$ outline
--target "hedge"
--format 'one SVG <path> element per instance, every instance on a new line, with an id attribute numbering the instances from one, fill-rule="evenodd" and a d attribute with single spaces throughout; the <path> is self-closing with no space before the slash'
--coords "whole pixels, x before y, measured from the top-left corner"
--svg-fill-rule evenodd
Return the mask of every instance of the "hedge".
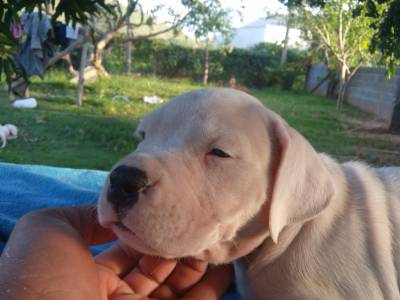
<path id="1" fill-rule="evenodd" d="M 285 89 L 291 89 L 297 79 L 305 75 L 307 59 L 305 52 L 295 49 L 289 49 L 287 62 L 283 68 L 279 64 L 282 48 L 277 45 L 269 43 L 261 43 L 250 49 L 213 49 L 209 51 L 209 80 L 227 82 L 233 77 L 240 83 L 252 87 L 276 86 Z M 132 63 L 132 72 L 136 72 L 164 77 L 181 77 L 190 78 L 196 81 L 203 80 L 205 49 L 183 47 L 166 41 L 153 39 L 154 40 L 141 40 L 133 42 Z M 121 38 L 117 38 L 111 46 L 105 60 L 105 68 L 113 73 L 126 72 L 124 46 Z"/>

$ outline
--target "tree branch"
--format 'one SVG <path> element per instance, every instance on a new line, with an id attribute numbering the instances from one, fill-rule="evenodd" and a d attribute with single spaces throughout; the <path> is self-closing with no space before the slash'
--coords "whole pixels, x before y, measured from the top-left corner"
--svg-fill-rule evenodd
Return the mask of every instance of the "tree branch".
<path id="1" fill-rule="evenodd" d="M 338 30 L 339 44 L 340 49 L 343 50 L 344 48 L 344 42 L 343 37 L 344 39 L 343 32 L 343 0 L 340 0 L 339 3 L 339 13 L 338 11 L 339 26 Z"/>
<path id="2" fill-rule="evenodd" d="M 104 35 L 105 33 L 105 32 L 98 28 L 94 22 L 91 22 L 88 24 L 91 29 L 92 30 L 97 33 L 101 35 Z"/>
<path id="3" fill-rule="evenodd" d="M 134 26 L 138 27 L 142 25 L 143 25 L 144 21 L 144 15 L 143 8 L 141 4 L 138 4 L 140 11 L 140 22 L 135 24 L 136 23 L 130 23 Z"/>
<path id="4" fill-rule="evenodd" d="M 85 35 L 81 37 L 73 43 L 68 46 L 67 48 L 60 52 L 56 54 L 49 60 L 45 66 L 45 69 L 49 68 L 51 66 L 59 60 L 65 56 L 78 49 L 84 45 L 84 44 L 90 40 L 90 36 L 89 35 Z"/>
<path id="5" fill-rule="evenodd" d="M 140 35 L 129 38 L 126 38 L 124 41 L 126 42 L 135 40 L 146 39 L 152 37 L 168 32 L 177 28 L 185 21 L 189 14 L 188 12 L 182 19 L 173 25 L 165 29 L 155 32 L 143 35 Z"/>

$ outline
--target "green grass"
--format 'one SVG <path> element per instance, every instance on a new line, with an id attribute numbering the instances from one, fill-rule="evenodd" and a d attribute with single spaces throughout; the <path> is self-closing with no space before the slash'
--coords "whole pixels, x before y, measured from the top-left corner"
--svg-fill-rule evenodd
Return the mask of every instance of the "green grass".
<path id="1" fill-rule="evenodd" d="M 83 107 L 77 107 L 74 103 L 77 88 L 68 82 L 68 75 L 60 72 L 50 72 L 44 81 L 34 80 L 30 88 L 31 94 L 37 98 L 39 103 L 38 108 L 21 110 L 10 108 L 3 86 L 0 90 L 0 123 L 14 123 L 20 128 L 20 137 L 16 140 L 10 141 L 6 148 L 0 150 L 0 161 L 7 162 L 38 164 L 78 168 L 108 169 L 119 159 L 134 149 L 137 141 L 133 137 L 133 132 L 140 118 L 157 106 L 146 104 L 141 100 L 143 96 L 156 94 L 166 100 L 181 93 L 201 87 L 201 85 L 181 80 L 170 80 L 148 77 L 139 78 L 114 75 L 109 79 L 103 79 L 86 87 Z M 251 92 L 272 109 L 280 114 L 294 127 L 307 137 L 317 150 L 329 153 L 342 161 L 353 159 L 362 159 L 378 165 L 400 163 L 400 155 L 395 153 L 399 144 L 352 131 L 352 125 L 339 120 L 343 118 L 336 113 L 334 101 L 300 92 L 287 92 L 264 89 Z M 369 116 L 347 106 L 342 115 L 353 118 L 368 118 Z M 128 103 L 120 100 L 113 103 L 111 99 L 116 95 L 125 95 L 132 101 Z"/>
<path id="2" fill-rule="evenodd" d="M 97 82 L 86 87 L 83 107 L 77 107 L 74 103 L 76 92 L 76 87 L 68 82 L 67 74 L 56 72 L 51 72 L 44 81 L 34 80 L 30 89 L 31 95 L 38 99 L 39 105 L 36 109 L 13 109 L 8 103 L 3 87 L 0 92 L 0 124 L 11 123 L 18 125 L 20 132 L 19 139 L 9 142 L 6 148 L 0 150 L 0 161 L 80 168 L 109 169 L 117 160 L 131 151 L 135 148 L 136 141 L 133 137 L 134 130 L 140 118 L 146 113 L 158 106 L 146 104 L 140 99 L 145 95 L 151 95 L 155 93 L 159 96 L 167 99 L 183 92 L 201 87 L 189 82 L 169 80 L 162 80 L 155 78 L 131 78 L 124 76 L 114 76 L 110 79 Z M 113 103 L 111 98 L 116 95 L 125 95 L 129 97 L 130 103 L 118 100 Z"/>
<path id="3" fill-rule="evenodd" d="M 400 165 L 400 160 L 399 143 L 394 142 L 389 139 L 379 138 L 367 131 L 354 130 L 355 126 L 351 123 L 344 121 L 344 119 L 352 119 L 367 122 L 373 118 L 372 116 L 346 104 L 342 113 L 337 113 L 335 109 L 336 104 L 333 99 L 311 95 L 304 92 L 287 92 L 268 90 L 260 90 L 258 91 L 253 91 L 254 95 L 265 103 L 270 108 L 278 113 L 293 127 L 302 133 L 319 152 L 324 152 L 333 156 L 342 162 L 350 160 L 364 160 L 373 165 L 389 165 L 396 164 Z"/>

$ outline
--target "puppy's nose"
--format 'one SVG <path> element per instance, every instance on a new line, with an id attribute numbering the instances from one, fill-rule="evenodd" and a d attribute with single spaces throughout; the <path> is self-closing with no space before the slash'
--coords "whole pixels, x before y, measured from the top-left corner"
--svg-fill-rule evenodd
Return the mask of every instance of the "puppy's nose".
<path id="1" fill-rule="evenodd" d="M 109 177 L 110 182 L 110 186 L 108 192 L 108 198 L 109 202 L 113 205 L 114 210 L 118 213 L 125 209 L 130 207 L 137 202 L 139 191 L 147 186 L 148 182 L 147 175 L 143 170 L 133 167 L 122 165 L 114 169 L 111 173 Z"/>

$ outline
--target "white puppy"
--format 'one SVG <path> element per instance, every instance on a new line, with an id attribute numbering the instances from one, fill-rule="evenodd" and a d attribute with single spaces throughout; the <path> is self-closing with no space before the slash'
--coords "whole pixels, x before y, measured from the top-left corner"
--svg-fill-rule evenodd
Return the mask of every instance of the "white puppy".
<path id="1" fill-rule="evenodd" d="M 106 182 L 99 201 L 99 220 L 102 225 L 112 228 L 123 243 L 143 253 L 171 258 L 192 256 L 215 263 L 234 262 L 239 289 L 244 299 L 399 299 L 400 245 L 400 168 L 373 169 L 359 162 L 340 164 L 325 154 L 318 154 L 308 142 L 279 116 L 268 109 L 253 97 L 237 90 L 221 89 L 208 89 L 195 91 L 175 98 L 161 108 L 150 113 L 139 125 L 137 131 L 142 140 L 135 151 L 116 164 Z"/>
<path id="2" fill-rule="evenodd" d="M 15 139 L 18 137 L 18 129 L 15 125 L 11 124 L 6 124 L 2 126 L 4 127 L 8 130 L 8 134 L 7 138 L 8 140 Z"/>
<path id="3" fill-rule="evenodd" d="M 6 146 L 7 142 L 7 140 L 16 139 L 18 135 L 18 129 L 15 125 L 11 124 L 7 124 L 3 125 L 0 125 L 0 148 L 4 148 Z"/>
<path id="4" fill-rule="evenodd" d="M 0 148 L 4 148 L 5 147 L 7 143 L 7 139 L 9 132 L 8 128 L 5 127 L 0 125 Z"/>

